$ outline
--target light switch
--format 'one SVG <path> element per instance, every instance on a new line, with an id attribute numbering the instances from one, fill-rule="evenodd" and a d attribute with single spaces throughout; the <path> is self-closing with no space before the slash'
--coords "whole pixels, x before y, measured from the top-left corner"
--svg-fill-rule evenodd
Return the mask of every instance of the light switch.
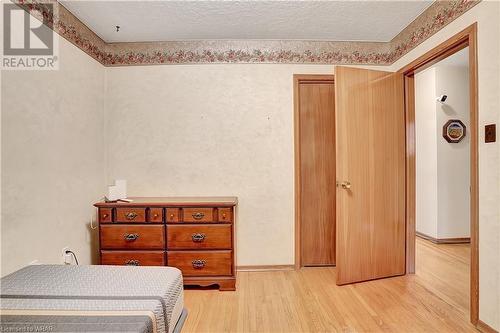
<path id="1" fill-rule="evenodd" d="M 485 125 L 485 143 L 489 143 L 496 142 L 496 124 L 488 124 L 490 125 Z"/>

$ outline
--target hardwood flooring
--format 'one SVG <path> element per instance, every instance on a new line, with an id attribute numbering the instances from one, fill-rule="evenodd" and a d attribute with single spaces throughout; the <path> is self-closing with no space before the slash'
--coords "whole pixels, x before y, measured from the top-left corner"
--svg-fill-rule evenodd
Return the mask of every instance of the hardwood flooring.
<path id="1" fill-rule="evenodd" d="M 220 292 L 216 290 L 185 290 L 185 305 L 189 312 L 188 317 L 182 332 L 337 332 L 477 332 L 468 320 L 469 266 L 470 250 L 468 244 L 444 244 L 436 245 L 428 241 L 417 238 L 416 251 L 416 274 L 349 285 L 339 287 L 335 284 L 336 274 L 335 268 L 305 268 L 295 271 L 238 272 L 237 292 Z"/>

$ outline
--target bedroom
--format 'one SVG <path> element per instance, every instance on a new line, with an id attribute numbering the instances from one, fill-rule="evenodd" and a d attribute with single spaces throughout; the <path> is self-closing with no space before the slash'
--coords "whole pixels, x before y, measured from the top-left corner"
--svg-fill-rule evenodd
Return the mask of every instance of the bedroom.
<path id="1" fill-rule="evenodd" d="M 237 197 L 237 215 L 234 221 L 232 275 L 236 274 L 236 291 L 185 289 L 185 302 L 188 314 L 183 331 L 333 331 L 345 328 L 360 332 L 382 330 L 375 318 L 380 318 L 389 331 L 410 331 L 411 324 L 423 331 L 457 331 L 469 329 L 469 308 L 463 314 L 436 297 L 438 313 L 445 305 L 449 320 L 443 326 L 435 313 L 412 314 L 413 297 L 407 298 L 409 309 L 397 308 L 397 302 L 382 304 L 401 314 L 398 319 L 378 307 L 373 288 L 386 288 L 384 282 L 403 283 L 419 273 L 394 278 L 336 286 L 336 268 L 297 268 L 297 186 L 294 75 L 334 75 L 342 67 L 397 73 L 475 24 L 477 68 L 477 129 L 468 126 L 466 136 L 476 137 L 478 152 L 477 160 L 478 304 L 472 323 L 499 330 L 499 153 L 498 143 L 485 143 L 486 126 L 499 122 L 499 3 L 487 1 L 417 2 L 175 2 L 60 2 L 53 41 L 57 68 L 39 70 L 2 68 L 2 277 L 32 263 L 61 264 L 67 259 L 75 267 L 74 257 L 64 258 L 62 251 L 66 247 L 75 253 L 81 266 L 100 263 L 101 251 L 109 251 L 99 242 L 98 214 L 94 205 L 108 195 L 108 186 L 121 179 L 127 180 L 127 195 L 134 197 Z M 144 206 L 144 222 L 152 208 L 159 208 L 162 215 L 160 228 L 170 229 L 168 208 L 185 209 L 177 203 Z M 340 294 L 354 303 L 352 310 L 342 309 L 333 301 Z M 333 179 L 330 187 L 336 194 L 335 180 L 352 182 L 352 191 L 361 190 L 352 179 Z M 310 302 L 319 314 L 299 317 Z M 287 313 L 313 324 L 287 323 Z M 204 212 L 218 222 L 220 203 L 215 204 L 216 211 Z M 361 303 L 366 304 L 358 317 L 354 312 Z M 170 245 L 164 243 L 158 248 L 150 251 L 161 251 Z M 395 298 L 402 302 L 404 295 L 395 294 Z M 110 208 L 113 220 L 117 206 Z M 433 318 L 426 324 L 422 316 Z M 258 303 L 267 298 L 270 304 Z"/>

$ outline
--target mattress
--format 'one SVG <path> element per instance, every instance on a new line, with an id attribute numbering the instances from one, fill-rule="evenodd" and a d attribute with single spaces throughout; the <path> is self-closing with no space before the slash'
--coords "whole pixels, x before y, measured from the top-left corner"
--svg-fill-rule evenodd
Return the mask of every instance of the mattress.
<path id="1" fill-rule="evenodd" d="M 40 265 L 33 265 L 24 268 L 1 279 L 0 305 L 2 320 L 2 330 L 17 331 L 22 323 L 32 325 L 36 329 L 41 322 L 51 323 L 52 327 L 44 328 L 53 331 L 96 331 L 145 332 L 174 333 L 177 323 L 184 320 L 186 314 L 183 310 L 183 282 L 180 270 L 170 267 L 90 266 Z"/>

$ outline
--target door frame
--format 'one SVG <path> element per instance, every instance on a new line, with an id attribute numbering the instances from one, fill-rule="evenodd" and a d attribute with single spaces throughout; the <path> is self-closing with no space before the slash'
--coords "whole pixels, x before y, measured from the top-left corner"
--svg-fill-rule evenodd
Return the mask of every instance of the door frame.
<path id="1" fill-rule="evenodd" d="M 479 315 L 479 250 L 478 246 L 479 224 L 478 205 L 479 201 L 478 154 L 479 135 L 478 128 L 478 75 L 477 52 L 477 22 L 468 27 L 426 53 L 398 71 L 404 75 L 405 87 L 406 166 L 406 274 L 415 273 L 416 204 L 416 180 L 415 147 L 416 143 L 415 130 L 415 74 L 429 67 L 466 47 L 469 47 L 469 61 L 470 127 L 470 228 L 471 251 L 470 272 L 470 320 L 474 325 L 478 325 Z"/>
<path id="2" fill-rule="evenodd" d="M 295 269 L 299 269 L 302 267 L 301 258 L 301 213 L 300 209 L 301 199 L 301 190 L 300 186 L 301 182 L 300 166 L 301 162 L 300 147 L 300 135 L 299 94 L 299 87 L 301 83 L 313 83 L 317 82 L 334 84 L 334 75 L 328 74 L 293 74 L 294 96 L 294 175 L 295 173 L 294 182 L 295 212 Z M 333 187 L 336 184 L 332 184 Z"/>

